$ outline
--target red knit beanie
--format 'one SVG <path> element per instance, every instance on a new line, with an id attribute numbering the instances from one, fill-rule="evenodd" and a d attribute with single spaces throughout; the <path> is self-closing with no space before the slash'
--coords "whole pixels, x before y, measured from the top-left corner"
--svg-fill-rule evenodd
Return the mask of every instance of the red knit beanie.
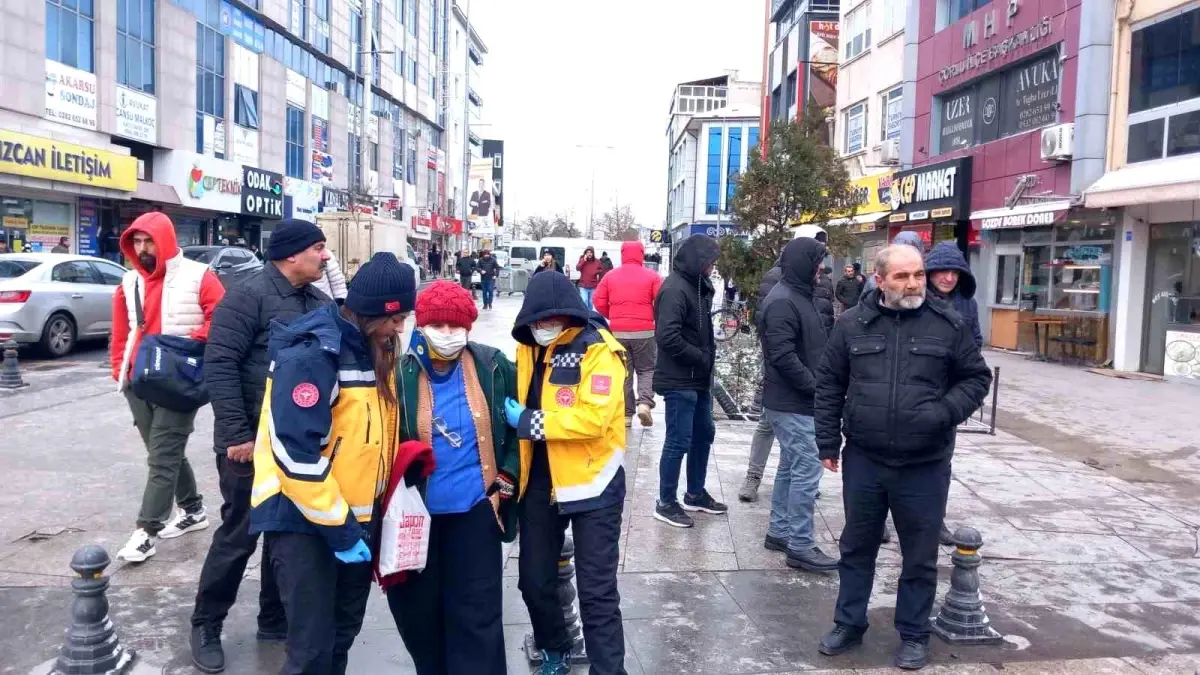
<path id="1" fill-rule="evenodd" d="M 473 296 L 465 289 L 456 283 L 446 280 L 440 280 L 434 282 L 418 294 L 415 305 L 416 327 L 423 327 L 429 324 L 442 323 L 464 328 L 470 330 L 479 314 Z"/>

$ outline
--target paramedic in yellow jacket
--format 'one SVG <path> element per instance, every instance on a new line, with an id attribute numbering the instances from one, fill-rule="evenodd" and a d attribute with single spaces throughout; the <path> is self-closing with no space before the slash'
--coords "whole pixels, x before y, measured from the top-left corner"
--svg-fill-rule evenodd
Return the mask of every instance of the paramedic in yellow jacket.
<path id="1" fill-rule="evenodd" d="M 512 335 L 517 342 L 517 400 L 506 400 L 507 422 L 517 429 L 520 442 L 519 526 L 520 532 L 519 585 L 531 618 L 536 643 L 544 656 L 541 675 L 564 675 L 568 672 L 571 644 L 558 595 L 558 565 L 568 522 L 573 528 L 577 581 L 585 641 L 593 675 L 624 675 L 624 642 L 617 585 L 618 549 L 625 492 L 624 350 L 595 314 L 592 318 L 572 283 L 561 273 L 549 272 L 531 277 Z"/>
<path id="2" fill-rule="evenodd" d="M 371 554 L 376 521 L 375 505 L 387 482 L 398 433 L 398 409 L 394 376 L 398 342 L 404 321 L 414 304 L 416 287 L 413 269 L 399 262 L 392 253 L 378 253 L 355 274 L 342 307 L 331 305 L 302 316 L 287 326 L 273 324 L 269 348 L 272 361 L 254 453 L 254 479 L 251 497 L 251 533 L 264 533 L 287 619 L 286 661 L 280 675 L 344 675 L 349 651 L 361 627 L 372 580 Z"/>

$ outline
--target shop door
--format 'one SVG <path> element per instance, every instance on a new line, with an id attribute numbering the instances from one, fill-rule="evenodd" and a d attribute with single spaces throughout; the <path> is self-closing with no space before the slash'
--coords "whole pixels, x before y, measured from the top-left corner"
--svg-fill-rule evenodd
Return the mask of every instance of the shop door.
<path id="1" fill-rule="evenodd" d="M 1162 375 L 1164 371 L 1166 333 L 1170 324 L 1188 324 L 1194 321 L 1200 282 L 1200 260 L 1195 237 L 1198 233 L 1196 226 L 1189 224 L 1152 225 L 1148 270 L 1147 297 L 1142 359 L 1142 371 Z"/>

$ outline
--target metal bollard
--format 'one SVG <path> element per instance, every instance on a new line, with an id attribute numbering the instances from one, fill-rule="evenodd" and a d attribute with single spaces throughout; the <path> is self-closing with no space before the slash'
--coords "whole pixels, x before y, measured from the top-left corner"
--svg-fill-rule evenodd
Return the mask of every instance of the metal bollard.
<path id="1" fill-rule="evenodd" d="M 0 346 L 3 350 L 3 362 L 0 366 L 0 389 L 18 389 L 29 385 L 21 377 L 18 358 L 17 345 L 11 336 L 4 336 L 4 341 Z"/>
<path id="2" fill-rule="evenodd" d="M 1000 633 L 991 626 L 980 592 L 980 579 L 978 569 L 981 564 L 981 558 L 978 553 L 983 544 L 982 536 L 975 528 L 959 527 L 952 538 L 956 548 L 951 557 L 953 565 L 950 587 L 938 615 L 931 620 L 933 631 L 947 643 L 958 645 L 986 645 L 1000 643 L 1003 639 Z"/>
<path id="3" fill-rule="evenodd" d="M 562 553 L 558 562 L 558 594 L 560 603 L 563 607 L 564 620 L 567 626 L 567 631 L 572 643 L 570 654 L 571 665 L 575 665 L 588 663 L 579 611 L 575 603 L 577 593 L 574 582 L 575 568 L 573 561 L 574 553 L 574 546 L 572 537 L 566 537 L 564 543 Z M 534 664 L 540 664 L 542 660 L 541 648 L 536 644 L 534 636 L 531 632 L 525 635 L 524 648 L 528 660 Z"/>
<path id="4" fill-rule="evenodd" d="M 87 545 L 77 550 L 71 561 L 71 568 L 81 577 L 72 581 L 74 597 L 71 609 L 70 624 L 51 675 L 124 675 L 134 668 L 135 652 L 122 646 L 109 616 L 109 605 L 106 593 L 110 582 L 103 572 L 111 563 L 110 557 L 101 546 Z"/>

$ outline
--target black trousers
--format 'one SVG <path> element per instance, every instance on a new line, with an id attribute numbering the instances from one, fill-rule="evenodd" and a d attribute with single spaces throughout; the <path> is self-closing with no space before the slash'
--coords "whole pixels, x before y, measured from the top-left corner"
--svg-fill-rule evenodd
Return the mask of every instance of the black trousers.
<path id="1" fill-rule="evenodd" d="M 216 462 L 223 503 L 221 507 L 222 524 L 215 531 L 200 576 L 194 610 L 191 621 L 192 625 L 222 624 L 234 603 L 249 560 L 256 550 L 259 536 L 250 534 L 250 501 L 253 479 L 253 464 L 230 461 L 225 455 L 216 455 Z M 259 598 L 258 626 L 260 631 L 271 633 L 285 633 L 287 629 L 286 620 L 265 541 Z"/>
<path id="2" fill-rule="evenodd" d="M 543 649 L 565 652 L 571 645 L 558 594 L 558 565 L 568 524 L 572 526 L 575 551 L 576 578 L 585 643 L 591 665 L 590 675 L 625 675 L 623 629 L 616 575 L 619 561 L 619 545 L 623 500 L 610 507 L 567 515 L 560 514 L 557 504 L 551 504 L 549 490 L 527 489 L 519 510 L 520 538 L 519 567 L 519 586 L 530 615 L 536 644 Z"/>
<path id="3" fill-rule="evenodd" d="M 265 537 L 287 617 L 286 661 L 279 675 L 344 675 L 347 670 L 348 653 L 361 628 L 372 584 L 372 567 L 370 563 L 346 564 L 337 560 L 323 536 L 285 532 L 267 532 Z"/>
<path id="4" fill-rule="evenodd" d="M 876 562 L 887 514 L 890 508 L 901 549 L 902 567 L 898 588 L 894 625 L 902 639 L 927 642 L 930 634 L 929 620 L 936 594 L 939 532 L 943 521 L 951 474 L 950 460 L 910 467 L 894 468 L 877 463 L 859 452 L 848 450 L 842 457 L 843 496 L 846 523 L 840 539 L 840 588 L 835 614 L 835 623 L 861 630 L 868 628 L 867 607 L 873 584 Z"/>
<path id="5" fill-rule="evenodd" d="M 506 675 L 506 661 L 502 615 L 503 569 L 500 529 L 490 503 L 484 499 L 464 514 L 433 515 L 426 569 L 418 573 L 409 573 L 406 581 L 387 590 L 388 604 L 404 643 L 415 664 L 418 675 Z"/>

